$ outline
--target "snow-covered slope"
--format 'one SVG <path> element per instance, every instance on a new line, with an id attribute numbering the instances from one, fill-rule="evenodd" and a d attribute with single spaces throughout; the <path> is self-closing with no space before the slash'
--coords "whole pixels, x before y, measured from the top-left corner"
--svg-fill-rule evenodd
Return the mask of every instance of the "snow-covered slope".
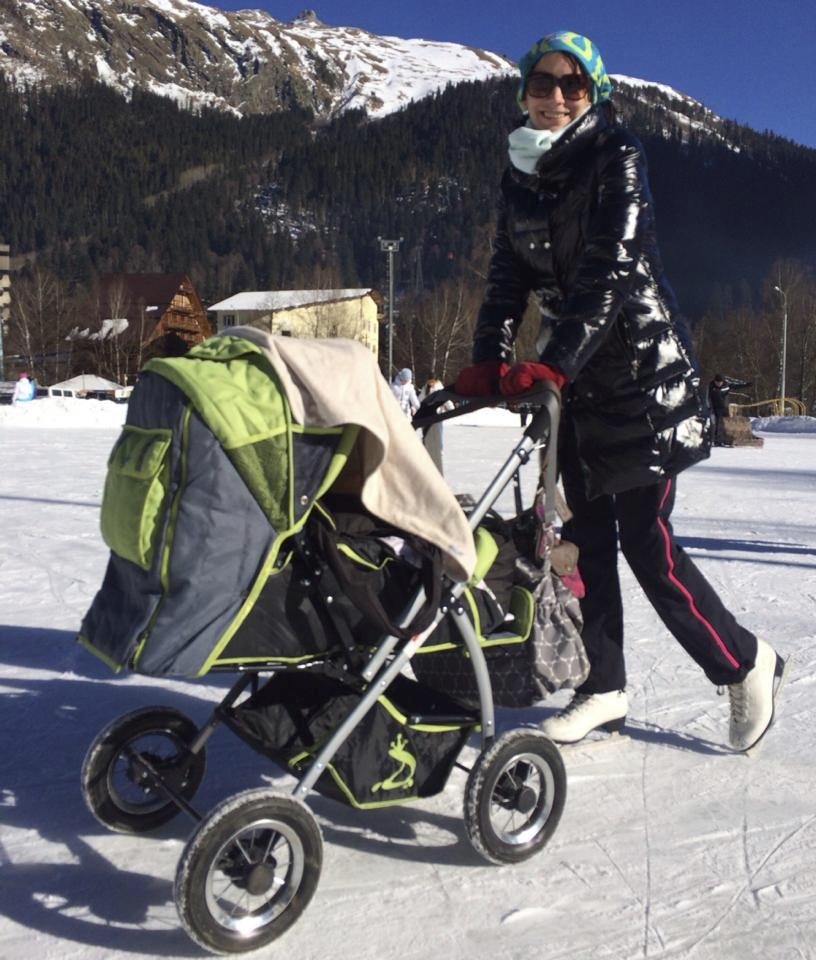
<path id="1" fill-rule="evenodd" d="M 0 3 L 0 69 L 19 82 L 60 83 L 89 73 L 123 92 L 142 87 L 174 98 L 186 106 L 209 105 L 244 113 L 263 112 L 295 105 L 311 109 L 319 116 L 329 116 L 356 106 L 374 116 L 387 114 L 452 82 L 486 79 L 514 72 L 514 66 L 502 56 L 458 44 L 377 36 L 358 28 L 327 26 L 311 10 L 286 24 L 259 10 L 225 12 L 188 0 L 18 0 Z"/>
<path id="2" fill-rule="evenodd" d="M 630 98 L 656 111 L 658 124 L 663 130 L 666 137 L 678 134 L 685 141 L 694 132 L 713 137 L 738 152 L 740 148 L 731 142 L 726 130 L 727 122 L 701 103 L 669 85 L 622 75 L 612 75 L 615 90 L 625 98 Z"/>

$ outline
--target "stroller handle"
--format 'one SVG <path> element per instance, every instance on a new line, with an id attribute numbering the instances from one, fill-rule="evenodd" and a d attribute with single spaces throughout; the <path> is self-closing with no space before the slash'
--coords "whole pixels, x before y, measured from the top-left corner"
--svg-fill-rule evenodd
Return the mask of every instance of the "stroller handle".
<path id="1" fill-rule="evenodd" d="M 539 381 L 533 388 L 525 393 L 511 396 L 496 394 L 471 397 L 457 393 L 451 384 L 440 390 L 435 391 L 424 399 L 412 421 L 412 426 L 418 429 L 426 429 L 436 423 L 464 415 L 484 408 L 496 408 L 511 409 L 521 413 L 537 411 L 547 403 L 547 396 L 555 396 L 557 402 L 560 406 L 560 391 L 551 381 Z M 449 402 L 455 403 L 454 409 L 440 412 L 440 408 Z"/>
<path id="2" fill-rule="evenodd" d="M 519 468 L 528 461 L 531 453 L 542 446 L 546 448 L 544 479 L 545 502 L 546 506 L 545 523 L 555 522 L 555 492 L 557 477 L 557 443 L 560 408 L 560 390 L 548 386 L 525 396 L 525 403 L 534 397 L 536 410 L 521 439 L 482 496 L 468 516 L 470 526 L 473 531 L 491 508 Z"/>

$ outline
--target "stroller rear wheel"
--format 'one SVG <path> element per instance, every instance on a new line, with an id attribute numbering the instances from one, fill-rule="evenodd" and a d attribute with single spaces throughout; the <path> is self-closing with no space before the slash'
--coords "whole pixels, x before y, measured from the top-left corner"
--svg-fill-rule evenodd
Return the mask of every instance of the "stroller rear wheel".
<path id="1" fill-rule="evenodd" d="M 488 861 L 499 864 L 522 862 L 544 848 L 556 828 L 562 813 L 566 795 L 566 774 L 561 756 L 557 748 L 545 735 L 533 729 L 515 729 L 499 737 L 489 749 L 479 756 L 468 777 L 465 795 L 465 826 L 468 837 L 475 850 Z"/>
<path id="2" fill-rule="evenodd" d="M 118 717 L 98 734 L 86 754 L 81 777 L 84 799 L 92 814 L 105 826 L 118 832 L 141 833 L 154 829 L 169 821 L 180 811 L 151 781 L 151 776 L 139 762 L 136 753 L 143 757 L 168 785 L 187 800 L 192 799 L 202 780 L 206 764 L 204 750 L 192 755 L 188 748 L 199 732 L 194 722 L 176 709 L 152 706 Z"/>
<path id="3" fill-rule="evenodd" d="M 254 950 L 277 938 L 299 918 L 316 890 L 322 864 L 322 837 L 316 820 L 306 805 L 292 796 L 276 794 L 264 788 L 243 792 L 219 804 L 189 838 L 176 871 L 175 898 L 180 920 L 193 940 L 206 949 L 218 953 L 234 953 Z"/>

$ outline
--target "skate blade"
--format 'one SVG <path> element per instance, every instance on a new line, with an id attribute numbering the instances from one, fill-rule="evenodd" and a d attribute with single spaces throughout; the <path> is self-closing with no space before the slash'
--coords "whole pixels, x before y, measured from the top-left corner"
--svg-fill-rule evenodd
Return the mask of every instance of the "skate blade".
<path id="1" fill-rule="evenodd" d="M 581 740 L 569 743 L 558 743 L 557 745 L 560 751 L 567 755 L 572 754 L 577 754 L 584 751 L 588 754 L 593 754 L 618 744 L 631 741 L 631 737 L 624 732 L 614 732 L 596 737 L 589 735 Z"/>
<path id="2" fill-rule="evenodd" d="M 764 743 L 764 739 L 768 731 L 772 727 L 776 717 L 776 708 L 777 702 L 788 677 L 793 660 L 793 655 L 784 658 L 777 654 L 777 661 L 775 669 L 775 685 L 773 695 L 773 709 L 771 719 L 768 725 L 758 740 L 749 748 L 743 752 L 745 756 L 755 758 L 759 756 Z"/>

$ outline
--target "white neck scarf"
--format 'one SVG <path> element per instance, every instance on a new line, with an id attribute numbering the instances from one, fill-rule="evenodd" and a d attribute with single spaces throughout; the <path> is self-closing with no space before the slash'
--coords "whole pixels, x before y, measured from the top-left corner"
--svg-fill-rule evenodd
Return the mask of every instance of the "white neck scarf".
<path id="1" fill-rule="evenodd" d="M 537 165 L 541 157 L 552 148 L 559 138 L 577 122 L 584 114 L 580 115 L 565 126 L 555 131 L 537 129 L 529 125 L 529 119 L 526 125 L 519 127 L 512 131 L 508 137 L 508 149 L 510 160 L 513 166 L 525 173 L 530 174 L 535 173 Z"/>

